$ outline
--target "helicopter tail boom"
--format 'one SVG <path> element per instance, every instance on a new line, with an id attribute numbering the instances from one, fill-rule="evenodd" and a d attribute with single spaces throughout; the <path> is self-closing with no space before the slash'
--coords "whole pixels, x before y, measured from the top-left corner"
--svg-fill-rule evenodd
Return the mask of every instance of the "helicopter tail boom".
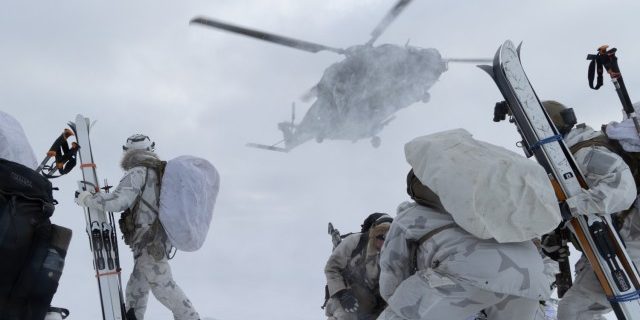
<path id="1" fill-rule="evenodd" d="M 260 144 L 256 143 L 247 143 L 246 146 L 249 147 L 267 150 L 274 151 L 282 152 L 287 153 L 291 150 L 287 148 L 278 147 L 269 145 Z"/>

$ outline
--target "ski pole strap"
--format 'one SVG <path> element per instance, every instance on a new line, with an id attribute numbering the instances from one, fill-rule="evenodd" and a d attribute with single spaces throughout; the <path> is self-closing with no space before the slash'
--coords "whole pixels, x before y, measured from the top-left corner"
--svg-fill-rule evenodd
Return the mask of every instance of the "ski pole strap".
<path id="1" fill-rule="evenodd" d="M 560 141 L 562 140 L 562 136 L 558 134 L 553 136 L 542 139 L 533 144 L 530 148 L 530 150 L 535 150 L 541 147 L 542 145 L 553 142 Z"/>
<path id="2" fill-rule="evenodd" d="M 634 291 L 636 292 L 632 292 L 618 296 L 608 297 L 606 298 L 612 303 L 616 303 L 627 302 L 635 300 L 640 299 L 640 291 Z"/>
<path id="3" fill-rule="evenodd" d="M 602 63 L 600 58 L 599 60 L 599 54 L 594 55 L 589 54 L 586 59 L 591 60 L 588 69 L 588 75 L 589 85 L 591 89 L 598 90 L 603 84 L 603 68 Z M 597 82 L 594 88 L 593 83 L 596 70 L 597 65 Z"/>

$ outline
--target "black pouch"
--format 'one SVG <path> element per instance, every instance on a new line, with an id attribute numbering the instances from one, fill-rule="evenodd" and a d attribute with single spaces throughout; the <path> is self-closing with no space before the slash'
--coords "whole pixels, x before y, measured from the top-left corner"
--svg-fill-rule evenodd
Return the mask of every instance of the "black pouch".
<path id="1" fill-rule="evenodd" d="M 44 251 L 44 256 L 34 277 L 34 283 L 33 288 L 29 294 L 29 300 L 32 306 L 32 314 L 38 314 L 35 318 L 40 319 L 40 315 L 45 315 L 48 311 L 53 297 L 57 290 L 60 278 L 62 274 L 65 262 L 65 258 L 72 234 L 72 230 L 53 224 L 51 226 L 51 235 Z"/>
<path id="2" fill-rule="evenodd" d="M 132 211 L 130 208 L 122 212 L 120 219 L 118 221 L 119 227 L 122 234 L 123 239 L 126 245 L 131 246 L 132 244 L 132 240 L 135 230 L 135 223 Z"/>

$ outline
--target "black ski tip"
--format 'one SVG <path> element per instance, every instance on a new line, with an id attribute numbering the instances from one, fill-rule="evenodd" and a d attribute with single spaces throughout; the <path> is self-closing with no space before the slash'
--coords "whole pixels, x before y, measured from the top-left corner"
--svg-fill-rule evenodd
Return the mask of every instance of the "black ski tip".
<path id="1" fill-rule="evenodd" d="M 523 42 L 521 41 L 518 45 L 516 50 L 517 52 L 518 57 L 520 60 L 521 54 L 521 49 Z"/>
<path id="2" fill-rule="evenodd" d="M 73 131 L 74 135 L 78 135 L 77 134 L 76 124 L 74 122 L 70 121 L 67 124 L 71 129 Z"/>
<path id="3" fill-rule="evenodd" d="M 495 76 L 493 70 L 493 66 L 487 65 L 478 65 L 476 66 L 490 75 L 494 80 L 495 78 Z"/>
<path id="4" fill-rule="evenodd" d="M 207 20 L 205 17 L 199 16 L 197 16 L 193 18 L 189 21 L 190 26 L 192 24 L 206 24 Z"/>

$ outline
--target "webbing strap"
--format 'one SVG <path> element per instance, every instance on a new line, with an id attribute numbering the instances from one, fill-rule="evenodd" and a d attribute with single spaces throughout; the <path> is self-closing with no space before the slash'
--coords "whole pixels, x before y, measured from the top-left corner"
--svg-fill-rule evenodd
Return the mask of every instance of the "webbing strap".
<path id="1" fill-rule="evenodd" d="M 0 244 L 4 239 L 5 235 L 10 225 L 9 221 L 10 217 L 13 213 L 14 212 L 9 212 L 8 207 L 11 206 L 9 205 L 14 206 L 14 204 L 5 203 L 5 209 L 0 208 L 4 211 L 0 211 Z M 14 198 L 13 196 L 10 200 L 3 195 L 0 195 L 1 199 L 5 199 L 7 202 L 12 201 L 12 203 Z M 10 210 L 12 211 L 15 209 L 13 208 Z"/>
<path id="2" fill-rule="evenodd" d="M 418 245 L 418 246 L 428 240 L 436 234 L 444 230 L 456 227 L 456 223 L 451 223 L 442 226 L 431 231 L 424 235 L 416 241 Z"/>
<path id="3" fill-rule="evenodd" d="M 531 150 L 535 150 L 539 148 L 543 145 L 545 144 L 554 142 L 562 140 L 562 136 L 560 135 L 553 135 L 555 136 L 548 137 L 540 140 L 534 144 L 530 147 Z"/>
<path id="4" fill-rule="evenodd" d="M 633 292 L 617 296 L 613 296 L 613 297 L 608 296 L 607 298 L 610 302 L 615 303 L 627 302 L 640 299 L 640 291 L 635 291 Z"/>
<path id="5" fill-rule="evenodd" d="M 369 233 L 370 232 L 366 232 L 361 234 L 358 242 L 351 254 L 351 258 L 353 259 L 354 258 L 361 252 L 366 248 L 366 244 L 368 243 Z"/>
<path id="6" fill-rule="evenodd" d="M 97 273 L 95 277 L 97 278 L 99 277 L 111 275 L 117 275 L 121 274 L 120 270 L 119 269 L 116 271 L 109 272 L 103 273 Z"/>
<path id="7" fill-rule="evenodd" d="M 410 264 L 410 268 L 411 274 L 415 273 L 417 270 L 417 253 L 418 249 L 421 245 L 421 244 L 425 242 L 440 232 L 458 226 L 454 223 L 450 223 L 437 228 L 432 230 L 416 240 L 407 240 L 409 249 Z"/>

